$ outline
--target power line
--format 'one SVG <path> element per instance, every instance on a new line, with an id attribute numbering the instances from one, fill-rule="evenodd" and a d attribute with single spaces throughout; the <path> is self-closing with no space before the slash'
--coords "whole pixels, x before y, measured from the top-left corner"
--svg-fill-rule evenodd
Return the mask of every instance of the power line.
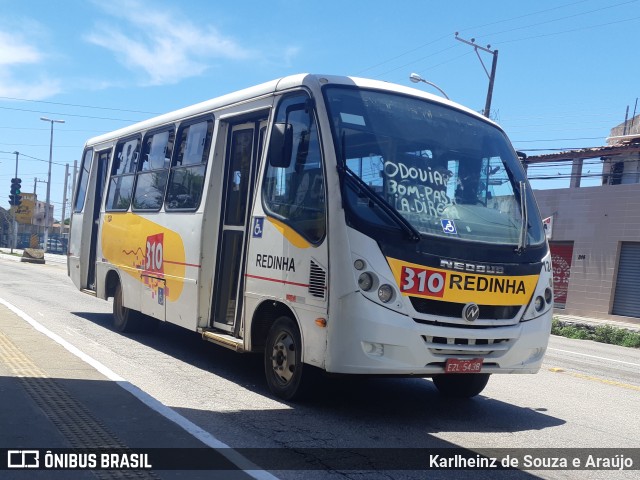
<path id="1" fill-rule="evenodd" d="M 49 131 L 49 128 L 27 127 L 2 126 L 0 125 L 0 129 L 15 130 L 39 131 Z M 103 133 L 105 130 L 97 130 L 75 129 L 70 129 L 65 128 L 65 129 L 60 131 L 60 133 L 74 132 L 95 133 Z"/>
<path id="2" fill-rule="evenodd" d="M 560 118 L 571 118 L 578 117 L 582 118 L 587 117 L 596 117 L 600 118 L 604 116 L 619 116 L 621 112 L 610 110 L 606 112 L 592 113 L 593 109 L 589 108 L 589 113 L 584 113 L 580 111 L 576 111 L 564 114 L 548 114 L 538 115 L 516 116 L 507 117 L 508 120 L 514 120 L 512 119 L 523 120 L 539 119 Z M 613 107 L 607 107 L 609 109 Z"/>
<path id="3" fill-rule="evenodd" d="M 608 26 L 616 24 L 624 23 L 640 19 L 640 16 L 631 18 L 599 24 L 576 28 L 552 33 L 536 35 L 517 39 L 503 41 L 499 42 L 502 44 L 513 43 L 521 41 L 547 37 L 560 35 L 564 34 L 571 33 L 578 31 L 586 30 Z"/>
<path id="4" fill-rule="evenodd" d="M 365 72 L 373 69 L 377 67 L 391 62 L 392 61 L 402 57 L 428 46 L 438 42 L 450 36 L 451 35 L 447 34 L 442 36 L 435 40 L 428 42 L 398 55 L 374 65 L 366 68 L 355 73 L 358 75 Z"/>
<path id="5" fill-rule="evenodd" d="M 607 176 L 612 175 L 608 173 L 596 173 L 594 174 L 560 174 L 556 175 L 536 176 L 526 176 L 530 180 L 549 180 L 579 178 L 591 178 Z"/>
<path id="6" fill-rule="evenodd" d="M 599 146 L 590 146 L 586 147 L 582 146 L 580 147 L 571 147 L 549 148 L 524 149 L 518 148 L 517 150 L 525 152 L 569 152 L 575 150 L 579 150 L 592 148 L 596 148 Z"/>
<path id="7" fill-rule="evenodd" d="M 31 144 L 11 143 L 0 143 L 2 145 L 16 146 L 35 147 L 47 147 L 50 145 L 46 144 Z M 54 148 L 81 148 L 81 146 L 75 145 L 54 145 Z"/>
<path id="8" fill-rule="evenodd" d="M 26 157 L 30 159 L 42 162 L 48 163 L 48 160 L 42 159 L 25 154 L 21 152 L 20 153 L 20 157 Z M 66 166 L 66 162 L 65 164 L 58 163 L 56 162 L 52 162 L 52 164 L 60 166 Z M 0 153 L 9 154 L 14 154 L 14 152 L 2 151 L 0 151 Z"/>
<path id="9" fill-rule="evenodd" d="M 585 12 L 578 13 L 536 23 L 519 27 L 516 27 L 498 32 L 489 33 L 484 35 L 485 36 L 499 35 L 505 33 L 509 33 L 515 31 L 536 27 L 547 24 L 561 21 L 586 15 L 608 9 L 613 8 L 632 3 L 635 3 L 639 0 L 630 0 L 616 4 L 603 7 Z M 503 43 L 509 43 L 507 42 L 500 42 Z"/>
<path id="10" fill-rule="evenodd" d="M 133 122 L 137 122 L 141 120 L 123 119 L 113 118 L 92 116 L 66 113 L 55 112 L 36 110 L 26 109 L 7 107 L 0 107 L 0 109 L 7 110 L 28 112 L 42 114 L 46 114 L 51 115 L 72 117 L 85 118 L 114 121 Z"/>
<path id="11" fill-rule="evenodd" d="M 593 124 L 605 124 L 604 120 L 601 122 L 568 122 L 554 123 L 550 123 L 546 122 L 541 124 L 524 124 L 521 128 L 535 127 L 558 126 L 570 125 Z M 502 125 L 504 129 L 509 129 L 503 123 Z M 611 125 L 612 123 L 606 122 L 607 125 Z M 516 127 L 511 127 L 514 128 Z"/>
<path id="12" fill-rule="evenodd" d="M 403 68 L 407 67 L 425 59 L 432 57 L 438 54 L 455 48 L 455 44 L 451 46 L 446 48 L 439 51 L 416 60 L 384 72 L 374 76 L 374 78 L 379 78 L 383 76 Z M 447 63 L 468 54 L 468 52 L 465 54 L 450 60 L 443 62 L 444 63 Z M 431 70 L 442 64 L 442 63 L 434 66 L 428 67 L 429 70 Z"/>
<path id="13" fill-rule="evenodd" d="M 571 138 L 567 138 L 547 139 L 525 140 L 510 140 L 514 143 L 524 143 L 547 142 L 564 141 L 587 140 L 594 140 L 606 138 L 607 137 L 600 136 L 598 137 L 591 137 Z"/>
<path id="14" fill-rule="evenodd" d="M 475 30 L 496 24 L 508 22 L 529 16 L 531 16 L 567 7 L 586 2 L 587 0 L 581 0 L 571 3 L 538 11 L 485 24 L 462 28 L 458 30 L 461 32 L 475 29 Z M 359 71 L 357 75 L 373 69 L 379 66 L 384 65 L 402 57 L 443 40 L 450 36 L 450 34 L 445 34 L 436 39 L 415 47 L 400 54 L 383 61 Z M 378 77 L 408 66 L 418 62 L 429 57 L 424 57 L 389 71 L 383 73 L 377 76 Z M 445 49 L 435 53 L 441 53 L 449 49 Z"/>
<path id="15" fill-rule="evenodd" d="M 540 162 L 532 163 L 527 163 L 528 169 L 535 169 L 539 170 L 544 169 L 553 169 L 567 167 L 572 167 L 572 160 L 565 160 L 563 161 Z M 583 162 L 582 166 L 601 166 L 604 162 L 601 158 L 597 157 L 599 158 L 585 159 Z"/>
<path id="16" fill-rule="evenodd" d="M 471 27 L 461 28 L 459 31 L 475 30 L 489 26 L 512 21 L 531 16 L 537 15 L 541 13 L 546 13 L 551 11 L 569 7 L 577 4 L 584 3 L 591 0 L 580 0 L 578 1 L 563 5 L 521 15 L 507 19 L 500 20 L 481 25 Z"/>
<path id="17" fill-rule="evenodd" d="M 157 112 L 152 112 L 126 109 L 106 107 L 87 105 L 56 102 L 40 100 L 36 100 L 19 98 L 3 96 L 0 96 L 0 99 L 28 102 L 49 104 L 53 105 L 68 106 L 82 108 L 95 109 L 115 111 L 131 113 L 139 113 L 144 114 L 161 115 Z"/>

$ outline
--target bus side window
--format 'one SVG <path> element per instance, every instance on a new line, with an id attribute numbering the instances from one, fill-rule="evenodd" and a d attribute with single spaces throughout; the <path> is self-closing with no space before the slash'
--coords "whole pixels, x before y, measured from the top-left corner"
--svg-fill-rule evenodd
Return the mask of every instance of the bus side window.
<path id="1" fill-rule="evenodd" d="M 168 175 L 168 171 L 175 137 L 173 128 L 149 134 L 145 137 L 142 158 L 142 163 L 138 168 L 132 205 L 132 211 L 157 211 L 162 207 Z"/>
<path id="2" fill-rule="evenodd" d="M 140 138 L 134 138 L 121 141 L 117 143 L 111 170 L 111 174 L 105 207 L 106 211 L 127 211 L 130 205 L 132 196 L 135 175 L 140 148 Z"/>
<path id="3" fill-rule="evenodd" d="M 325 182 L 318 131 L 313 111 L 306 95 L 297 95 L 285 98 L 280 102 L 275 122 L 290 124 L 293 131 L 293 143 L 290 160 L 285 167 L 272 165 L 268 162 L 263 185 L 263 201 L 267 212 L 284 221 L 312 243 L 319 243 L 324 237 L 326 230 Z"/>
<path id="4" fill-rule="evenodd" d="M 81 212 L 84 207 L 86 192 L 92 160 L 93 150 L 90 149 L 85 152 L 80 169 L 78 184 L 74 207 L 74 212 Z"/>
<path id="5" fill-rule="evenodd" d="M 181 126 L 178 132 L 178 139 L 177 150 L 172 163 L 165 201 L 165 207 L 166 211 L 194 210 L 198 208 L 202 197 L 207 161 L 212 140 L 213 120 L 207 120 L 185 126 Z"/>

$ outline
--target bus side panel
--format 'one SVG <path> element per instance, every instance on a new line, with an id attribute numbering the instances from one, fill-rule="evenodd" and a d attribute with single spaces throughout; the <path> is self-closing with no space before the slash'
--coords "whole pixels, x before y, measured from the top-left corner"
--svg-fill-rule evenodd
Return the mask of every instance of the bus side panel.
<path id="1" fill-rule="evenodd" d="M 101 234 L 102 256 L 109 266 L 118 270 L 122 284 L 127 290 L 125 297 L 125 306 L 142 312 L 160 320 L 167 320 L 189 329 L 195 330 L 197 321 L 197 282 L 199 263 L 200 214 L 191 214 L 187 223 L 184 215 L 157 213 L 153 218 L 149 215 L 145 216 L 132 213 L 107 213 L 105 217 Z M 171 223 L 183 226 L 179 229 L 170 229 Z"/>
<path id="2" fill-rule="evenodd" d="M 166 307 L 166 319 L 170 322 L 194 331 L 198 329 L 198 310 L 199 296 L 198 279 L 202 268 L 201 259 L 201 243 L 203 223 L 203 217 L 201 213 L 193 213 L 189 214 L 166 214 L 169 227 L 175 222 L 175 230 L 180 240 L 176 239 L 170 243 L 166 243 L 164 257 L 164 263 L 165 277 L 168 285 Z M 179 295 L 171 289 L 181 289 Z M 182 245 L 184 257 L 180 251 L 180 244 Z"/>
<path id="3" fill-rule="evenodd" d="M 282 225 L 272 219 L 263 215 L 260 208 L 252 218 L 252 231 L 248 251 L 245 294 L 247 298 L 247 318 L 251 319 L 253 314 L 252 305 L 257 306 L 261 300 L 272 299 L 287 305 L 294 313 L 300 328 L 303 344 L 303 362 L 324 368 L 326 345 L 326 329 L 316 324 L 315 319 L 326 318 L 326 290 L 324 300 L 310 294 L 311 261 L 326 271 L 326 242 L 318 247 L 298 246 L 291 243 L 295 234 L 288 227 L 283 234 Z"/>

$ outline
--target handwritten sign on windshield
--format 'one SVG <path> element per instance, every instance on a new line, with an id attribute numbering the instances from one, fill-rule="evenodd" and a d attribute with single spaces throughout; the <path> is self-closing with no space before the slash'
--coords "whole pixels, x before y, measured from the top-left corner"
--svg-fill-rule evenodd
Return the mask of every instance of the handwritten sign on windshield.
<path id="1" fill-rule="evenodd" d="M 423 168 L 408 166 L 401 162 L 386 161 L 384 165 L 384 173 L 387 179 L 387 195 L 395 199 L 395 206 L 401 212 L 407 212 L 424 214 L 435 217 L 441 216 L 445 209 L 454 202 L 447 195 L 447 184 L 451 174 L 448 170 L 443 171 L 429 167 Z"/>

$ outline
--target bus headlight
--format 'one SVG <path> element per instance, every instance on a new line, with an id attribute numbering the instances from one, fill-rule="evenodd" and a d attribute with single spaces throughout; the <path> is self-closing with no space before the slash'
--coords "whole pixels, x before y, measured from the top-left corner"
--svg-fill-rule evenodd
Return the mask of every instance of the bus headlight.
<path id="1" fill-rule="evenodd" d="M 544 294 L 545 300 L 547 304 L 551 304 L 553 299 L 553 293 L 551 289 L 552 288 L 546 288 Z"/>
<path id="2" fill-rule="evenodd" d="M 544 308 L 545 307 L 545 303 L 544 299 L 540 296 L 538 296 L 535 298 L 534 305 L 535 309 L 537 312 L 541 312 Z"/>
<path id="3" fill-rule="evenodd" d="M 394 295 L 393 296 L 394 291 L 392 287 L 388 284 L 384 284 L 379 287 L 378 292 L 378 299 L 384 303 L 388 303 L 392 300 Z"/>
<path id="4" fill-rule="evenodd" d="M 358 279 L 358 284 L 360 288 L 364 291 L 370 291 L 373 286 L 373 278 L 371 274 L 367 272 L 361 273 Z"/>

